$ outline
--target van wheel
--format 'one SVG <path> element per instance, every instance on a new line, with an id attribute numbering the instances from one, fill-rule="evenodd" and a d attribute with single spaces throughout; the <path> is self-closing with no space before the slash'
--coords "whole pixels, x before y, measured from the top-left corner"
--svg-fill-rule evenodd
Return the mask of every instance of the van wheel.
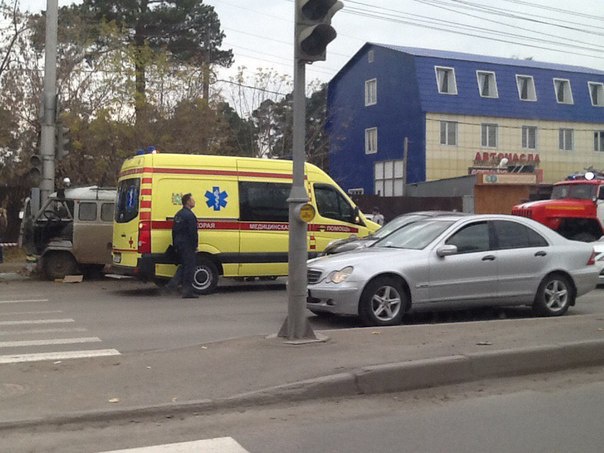
<path id="1" fill-rule="evenodd" d="M 199 261 L 195 270 L 193 281 L 193 289 L 196 294 L 209 294 L 215 291 L 218 283 L 219 272 L 217 266 L 211 261 L 207 259 L 203 259 Z"/>
<path id="2" fill-rule="evenodd" d="M 63 252 L 56 252 L 45 255 L 43 259 L 44 265 L 43 267 L 45 276 L 50 280 L 63 279 L 66 275 L 70 275 L 78 273 L 78 267 L 75 260 L 71 254 Z"/>

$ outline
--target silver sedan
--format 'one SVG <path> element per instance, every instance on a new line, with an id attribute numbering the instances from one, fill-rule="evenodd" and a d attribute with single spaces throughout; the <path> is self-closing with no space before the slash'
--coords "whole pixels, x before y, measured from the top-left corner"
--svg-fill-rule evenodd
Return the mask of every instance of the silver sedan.
<path id="1" fill-rule="evenodd" d="M 399 325 L 404 314 L 411 310 L 493 305 L 530 305 L 539 316 L 562 316 L 578 297 L 594 289 L 599 281 L 593 244 L 568 240 L 552 230 L 530 219 L 505 215 L 474 215 L 465 217 L 437 217 L 418 221 L 404 227 L 369 248 L 308 260 L 308 288 L 307 309 L 316 314 L 358 315 L 365 325 Z"/>

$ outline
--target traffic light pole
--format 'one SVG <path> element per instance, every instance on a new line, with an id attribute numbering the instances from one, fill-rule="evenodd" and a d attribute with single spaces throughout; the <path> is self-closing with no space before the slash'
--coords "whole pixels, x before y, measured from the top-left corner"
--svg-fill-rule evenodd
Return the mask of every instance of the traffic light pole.
<path id="1" fill-rule="evenodd" d="M 288 266 L 288 315 L 278 335 L 280 337 L 285 337 L 290 341 L 308 340 L 316 342 L 316 337 L 306 316 L 307 270 L 306 262 L 308 257 L 307 246 L 307 223 L 300 218 L 300 208 L 309 200 L 304 184 L 305 150 L 305 124 L 306 108 L 305 85 L 305 62 L 295 57 L 293 105 L 293 185 L 288 199 L 289 207 L 289 243 Z"/>
<path id="2" fill-rule="evenodd" d="M 45 58 L 44 81 L 42 107 L 40 153 L 42 160 L 42 180 L 40 184 L 40 191 L 41 203 L 45 202 L 54 190 L 55 166 L 55 138 L 56 116 L 56 75 L 57 53 L 58 13 L 58 0 L 47 0 L 46 17 Z"/>

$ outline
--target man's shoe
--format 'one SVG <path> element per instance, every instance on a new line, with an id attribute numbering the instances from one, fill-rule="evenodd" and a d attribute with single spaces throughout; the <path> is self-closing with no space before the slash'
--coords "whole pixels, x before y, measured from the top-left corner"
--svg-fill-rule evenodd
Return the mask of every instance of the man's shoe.
<path id="1" fill-rule="evenodd" d="M 182 297 L 184 299 L 195 299 L 199 298 L 199 296 L 195 294 L 191 293 L 192 294 L 183 294 Z"/>

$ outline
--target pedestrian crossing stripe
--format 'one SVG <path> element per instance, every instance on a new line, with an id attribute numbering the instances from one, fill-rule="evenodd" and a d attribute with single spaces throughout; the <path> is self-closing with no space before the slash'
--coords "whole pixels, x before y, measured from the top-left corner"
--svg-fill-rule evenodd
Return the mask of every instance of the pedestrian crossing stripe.
<path id="1" fill-rule="evenodd" d="M 102 350 L 90 350 L 68 351 L 58 352 L 10 355 L 0 355 L 0 364 L 4 364 L 53 360 L 64 360 L 82 358 L 87 358 L 122 355 L 119 351 L 114 349 L 106 349 Z"/>
<path id="2" fill-rule="evenodd" d="M 224 437 L 218 438 L 201 440 L 189 442 L 175 443 L 128 449 L 107 451 L 99 453 L 194 453 L 250 453 L 245 449 L 231 437 Z"/>

